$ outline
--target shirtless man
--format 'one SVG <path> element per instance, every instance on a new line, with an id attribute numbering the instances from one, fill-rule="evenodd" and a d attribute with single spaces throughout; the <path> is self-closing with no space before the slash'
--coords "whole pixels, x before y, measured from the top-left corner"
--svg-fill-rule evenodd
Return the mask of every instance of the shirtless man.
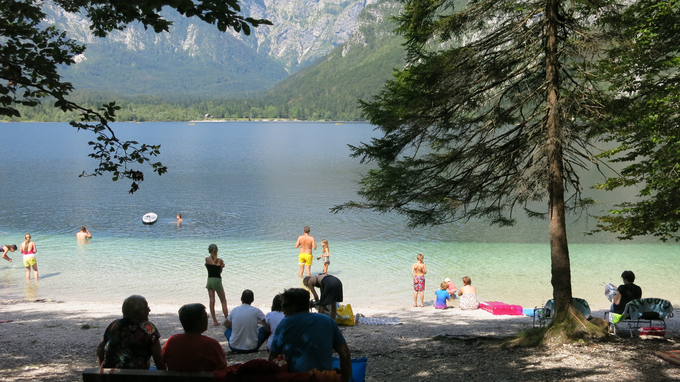
<path id="1" fill-rule="evenodd" d="M 424 307 L 425 274 L 427 273 L 426 263 L 425 265 L 424 260 L 424 256 L 421 254 L 417 254 L 417 262 L 413 264 L 412 269 L 412 274 L 414 282 L 414 307 L 417 307 L 418 294 L 420 294 L 421 305 L 419 306 Z"/>
<path id="2" fill-rule="evenodd" d="M 313 256 L 312 255 L 312 251 L 317 249 L 314 238 L 309 235 L 310 231 L 310 226 L 305 226 L 303 230 L 303 235 L 300 235 L 296 241 L 295 248 L 299 248 L 299 278 L 302 278 L 303 274 L 303 270 L 306 266 L 306 275 L 311 276 L 310 268 L 312 263 Z"/>
<path id="3" fill-rule="evenodd" d="M 86 241 L 86 239 L 90 239 L 93 237 L 92 236 L 85 226 L 82 226 L 80 230 L 76 235 L 77 240 L 80 241 Z"/>

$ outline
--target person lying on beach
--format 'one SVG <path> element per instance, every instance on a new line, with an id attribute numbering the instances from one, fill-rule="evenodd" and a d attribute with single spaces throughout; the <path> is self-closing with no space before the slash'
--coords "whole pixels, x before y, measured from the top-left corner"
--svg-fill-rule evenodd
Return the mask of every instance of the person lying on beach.
<path id="1" fill-rule="evenodd" d="M 162 358 L 168 370 L 179 371 L 194 371 L 198 372 L 222 370 L 227 367 L 226 354 L 220 343 L 215 339 L 202 335 L 208 328 L 208 317 L 205 306 L 199 303 L 183 305 L 178 311 L 179 319 L 185 333 L 171 336 L 164 345 L 162 352 Z"/>
<path id="2" fill-rule="evenodd" d="M 479 308 L 479 304 L 477 298 L 476 291 L 476 287 L 471 285 L 471 278 L 467 276 L 462 279 L 463 283 L 463 287 L 459 290 L 458 294 L 461 298 L 460 299 L 459 308 L 465 310 L 473 310 Z"/>
<path id="3" fill-rule="evenodd" d="M 150 369 L 150 358 L 153 357 L 157 370 L 166 370 L 161 356 L 160 335 L 155 325 L 148 321 L 150 309 L 145 298 L 138 295 L 132 295 L 124 300 L 122 307 L 123 318 L 115 320 L 108 326 L 96 351 L 97 361 L 101 368 L 144 369 Z"/>
<path id="4" fill-rule="evenodd" d="M 82 226 L 80 230 L 76 235 L 77 240 L 80 241 L 85 241 L 88 239 L 92 239 L 92 236 L 88 229 L 84 226 Z"/>
<path id="5" fill-rule="evenodd" d="M 7 256 L 7 253 L 11 251 L 12 252 L 16 251 L 17 250 L 17 246 L 15 245 L 3 245 L 2 247 L 3 253 L 2 258 L 10 262 L 12 262 L 12 259 Z"/>
<path id="6" fill-rule="evenodd" d="M 451 297 L 448 291 L 448 283 L 445 281 L 440 284 L 440 288 L 435 293 L 436 297 L 434 307 L 437 309 L 447 309 L 447 301 L 451 299 Z"/>

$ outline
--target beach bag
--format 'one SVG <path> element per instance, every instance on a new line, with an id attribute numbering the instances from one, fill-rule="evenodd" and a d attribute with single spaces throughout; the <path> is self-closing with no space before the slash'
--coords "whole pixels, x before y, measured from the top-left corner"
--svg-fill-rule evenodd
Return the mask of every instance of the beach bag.
<path id="1" fill-rule="evenodd" d="M 352 310 L 351 303 L 346 305 L 340 305 L 337 309 L 337 314 L 335 320 L 338 325 L 342 325 L 353 326 L 355 325 L 354 319 L 354 315 Z"/>

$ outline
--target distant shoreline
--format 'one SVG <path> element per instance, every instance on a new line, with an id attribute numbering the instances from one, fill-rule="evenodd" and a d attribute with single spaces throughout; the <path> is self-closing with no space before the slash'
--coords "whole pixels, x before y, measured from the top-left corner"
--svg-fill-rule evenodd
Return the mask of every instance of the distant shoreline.
<path id="1" fill-rule="evenodd" d="M 323 120 L 308 120 L 286 119 L 276 118 L 278 119 L 211 119 L 180 121 L 182 120 L 166 120 L 132 121 L 114 121 L 115 124 L 124 123 L 204 123 L 217 123 L 240 122 L 280 122 L 313 123 L 326 123 L 339 125 L 346 124 L 371 124 L 367 121 L 345 121 Z M 67 124 L 70 122 L 58 121 L 46 121 L 29 120 L 25 121 L 0 121 L 2 123 L 60 123 Z"/>

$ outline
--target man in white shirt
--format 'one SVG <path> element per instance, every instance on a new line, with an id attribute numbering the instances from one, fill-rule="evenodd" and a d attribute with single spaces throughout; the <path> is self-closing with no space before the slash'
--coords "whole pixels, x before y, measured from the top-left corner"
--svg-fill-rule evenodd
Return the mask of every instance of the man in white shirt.
<path id="1" fill-rule="evenodd" d="M 251 306 L 255 296 L 251 290 L 244 290 L 241 297 L 242 305 L 232 309 L 224 323 L 227 328 L 224 334 L 228 341 L 228 345 L 231 351 L 235 353 L 251 353 L 257 351 L 264 341 L 258 341 L 258 324 L 264 324 L 265 314 L 258 308 Z"/>

